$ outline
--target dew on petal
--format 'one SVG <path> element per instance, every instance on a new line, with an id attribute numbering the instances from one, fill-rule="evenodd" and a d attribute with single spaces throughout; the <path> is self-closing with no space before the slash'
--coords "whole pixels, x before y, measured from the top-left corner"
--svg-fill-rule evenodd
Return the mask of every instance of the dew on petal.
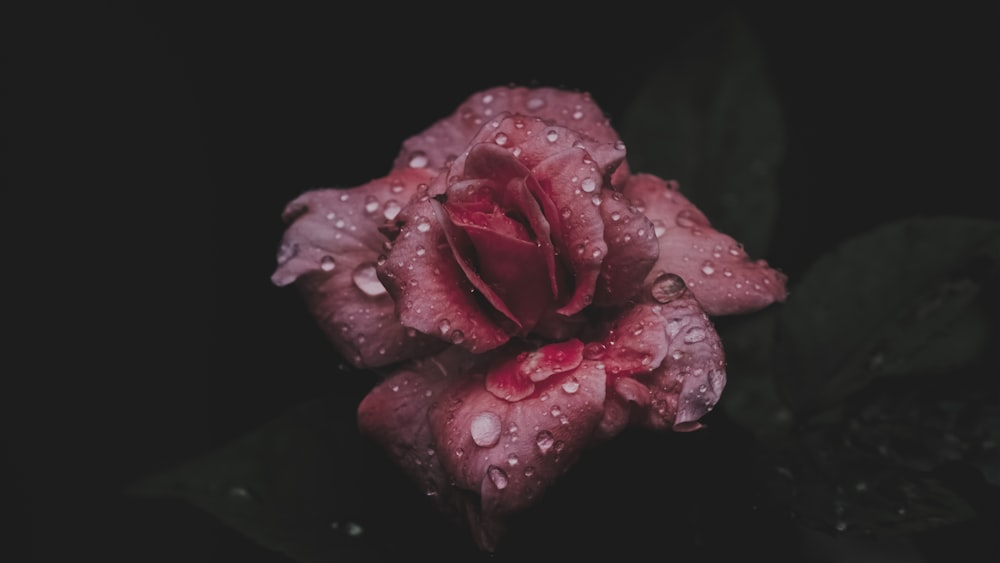
<path id="1" fill-rule="evenodd" d="M 563 382 L 561 386 L 564 392 L 571 394 L 575 393 L 579 390 L 580 384 L 578 380 L 573 376 L 571 376 Z"/>
<path id="2" fill-rule="evenodd" d="M 665 273 L 656 278 L 651 287 L 651 295 L 658 303 L 667 303 L 679 297 L 685 290 L 685 284 L 682 278 L 672 273 Z"/>
<path id="3" fill-rule="evenodd" d="M 420 232 L 425 232 L 429 231 L 431 227 L 430 223 L 428 219 L 424 217 L 419 217 L 416 219 L 417 225 L 416 229 Z"/>
<path id="4" fill-rule="evenodd" d="M 377 276 L 375 263 L 367 262 L 359 265 L 353 272 L 352 277 L 355 286 L 368 296 L 375 297 L 383 295 L 388 292 Z"/>
<path id="5" fill-rule="evenodd" d="M 549 130 L 546 135 L 546 139 L 551 143 L 553 143 L 557 141 L 559 136 L 557 132 L 553 130 Z"/>
<path id="6" fill-rule="evenodd" d="M 495 143 L 500 146 L 506 145 L 508 141 L 507 135 L 503 133 L 497 133 L 494 139 Z"/>
<path id="7" fill-rule="evenodd" d="M 374 214 L 378 209 L 379 203 L 376 197 L 372 195 L 367 196 L 364 209 L 369 214 Z"/>
<path id="8" fill-rule="evenodd" d="M 713 263 L 709 261 L 705 261 L 701 268 L 702 273 L 707 276 L 715 274 L 715 267 Z"/>
<path id="9" fill-rule="evenodd" d="M 398 214 L 402 209 L 399 203 L 394 200 L 388 200 L 383 209 L 383 216 L 388 220 L 393 220 Z"/>
<path id="10" fill-rule="evenodd" d="M 691 344 L 700 342 L 706 339 L 707 335 L 706 330 L 698 326 L 695 326 L 688 329 L 683 338 L 684 342 Z"/>
<path id="11" fill-rule="evenodd" d="M 498 490 L 502 490 L 506 488 L 508 484 L 508 476 L 501 468 L 491 465 L 487 471 L 488 476 L 493 484 Z"/>
<path id="12" fill-rule="evenodd" d="M 453 344 L 461 344 L 465 339 L 465 335 L 463 331 L 459 330 L 454 330 L 451 334 L 450 339 Z"/>
<path id="13" fill-rule="evenodd" d="M 694 226 L 696 224 L 693 212 L 688 209 L 682 209 L 676 216 L 675 220 L 678 226 L 689 228 Z"/>
<path id="14" fill-rule="evenodd" d="M 327 272 L 331 271 L 335 269 L 336 263 L 334 258 L 328 255 L 324 255 L 320 261 L 320 266 L 321 270 Z"/>
<path id="15" fill-rule="evenodd" d="M 513 466 L 517 465 L 519 462 L 519 458 L 516 453 L 512 453 L 507 456 L 507 461 L 508 465 Z"/>
<path id="16" fill-rule="evenodd" d="M 548 430 L 541 430 L 536 437 L 536 443 L 541 453 L 545 454 L 551 449 L 555 441 L 553 435 Z"/>
<path id="17" fill-rule="evenodd" d="M 592 178 L 585 178 L 581 184 L 581 189 L 585 192 L 589 193 L 594 191 L 596 188 L 596 181 Z"/>
<path id="18" fill-rule="evenodd" d="M 540 109 L 546 105 L 544 98 L 532 98 L 527 101 L 525 105 L 527 109 L 532 110 L 536 110 Z"/>
<path id="19" fill-rule="evenodd" d="M 451 325 L 449 319 L 441 319 L 439 322 L 438 327 L 442 335 L 444 336 L 449 334 L 451 330 Z"/>
<path id="20" fill-rule="evenodd" d="M 427 166 L 429 162 L 427 155 L 421 151 L 416 151 L 410 155 L 409 166 L 412 168 L 423 168 Z"/>
<path id="21" fill-rule="evenodd" d="M 497 444 L 499 440 L 501 432 L 501 420 L 499 416 L 493 412 L 485 411 L 477 415 L 471 420 L 470 431 L 473 440 L 478 446 L 485 447 L 491 447 Z"/>

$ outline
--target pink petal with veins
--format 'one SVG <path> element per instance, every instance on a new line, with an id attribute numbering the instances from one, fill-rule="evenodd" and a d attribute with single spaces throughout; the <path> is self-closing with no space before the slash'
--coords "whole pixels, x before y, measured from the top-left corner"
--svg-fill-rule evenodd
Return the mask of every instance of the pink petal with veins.
<path id="1" fill-rule="evenodd" d="M 418 171 L 399 171 L 359 187 L 350 189 L 325 189 L 306 192 L 291 202 L 282 215 L 288 224 L 278 255 L 278 266 L 271 279 L 279 287 L 295 282 L 320 327 L 345 359 L 359 367 L 383 366 L 401 360 L 428 354 L 441 348 L 436 342 L 401 325 L 396 316 L 394 303 L 375 275 L 375 264 L 387 240 L 378 228 L 394 216 L 416 190 L 416 186 L 429 180 L 426 173 Z"/>
<path id="2" fill-rule="evenodd" d="M 658 241 L 655 235 L 655 228 L 648 218 L 637 209 L 627 203 L 619 192 L 604 190 L 602 194 L 603 202 L 600 207 L 601 218 L 604 224 L 604 239 L 608 248 L 607 256 L 602 263 L 595 295 L 594 303 L 599 306 L 615 306 L 623 304 L 637 293 L 644 285 L 643 281 L 657 260 L 659 253 Z"/>
<path id="3" fill-rule="evenodd" d="M 647 284 L 663 273 L 674 273 L 681 276 L 709 315 L 726 315 L 752 312 L 786 298 L 786 275 L 770 267 L 764 260 L 751 260 L 738 242 L 711 227 L 707 218 L 677 190 L 677 182 L 667 182 L 651 175 L 641 174 L 632 177 L 624 189 L 626 196 L 641 203 L 657 231 L 659 238 L 659 258 L 646 279 Z"/>

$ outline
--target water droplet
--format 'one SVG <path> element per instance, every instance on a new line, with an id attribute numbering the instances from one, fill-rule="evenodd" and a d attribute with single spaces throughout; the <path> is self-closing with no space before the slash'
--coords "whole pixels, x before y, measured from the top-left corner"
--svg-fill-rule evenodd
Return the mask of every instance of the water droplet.
<path id="1" fill-rule="evenodd" d="M 459 448 L 455 450 L 455 456 L 459 458 L 463 457 L 465 453 L 464 449 L 463 448 Z"/>
<path id="2" fill-rule="evenodd" d="M 506 134 L 502 133 L 498 133 L 495 137 L 495 143 L 500 146 L 503 146 L 507 144 L 508 138 Z"/>
<path id="3" fill-rule="evenodd" d="M 448 335 L 451 330 L 450 320 L 446 319 L 441 319 L 439 322 L 438 327 L 440 331 L 443 336 Z"/>
<path id="4" fill-rule="evenodd" d="M 599 258 L 602 254 L 602 250 L 598 248 L 595 248 L 591 253 L 592 257 L 595 258 Z"/>
<path id="5" fill-rule="evenodd" d="M 571 394 L 576 393 L 579 389 L 580 385 L 578 380 L 573 376 L 571 376 L 563 382 L 561 386 L 564 392 Z"/>
<path id="6" fill-rule="evenodd" d="M 541 98 L 532 98 L 526 102 L 526 108 L 530 110 L 536 110 L 540 109 L 545 106 L 545 100 Z"/>
<path id="7" fill-rule="evenodd" d="M 676 216 L 675 220 L 677 225 L 683 227 L 689 228 L 694 226 L 696 224 L 694 214 L 691 210 L 687 209 L 682 209 Z"/>
<path id="8" fill-rule="evenodd" d="M 697 326 L 693 326 L 686 331 L 684 338 L 684 342 L 691 344 L 700 342 L 706 339 L 707 335 L 706 331 L 701 327 Z"/>
<path id="9" fill-rule="evenodd" d="M 613 221 L 618 222 L 621 218 L 621 214 L 616 211 L 611 213 L 610 217 Z"/>
<path id="10" fill-rule="evenodd" d="M 494 485 L 498 490 L 502 490 L 506 488 L 508 484 L 508 476 L 501 468 L 491 465 L 487 471 L 488 476 Z"/>
<path id="11" fill-rule="evenodd" d="M 524 474 L 526 477 L 530 477 L 534 475 L 536 470 L 533 466 L 526 466 L 524 470 Z"/>
<path id="12" fill-rule="evenodd" d="M 386 202 L 383 211 L 383 216 L 388 220 L 393 220 L 398 214 L 401 210 L 400 204 L 394 200 L 390 200 Z"/>
<path id="13" fill-rule="evenodd" d="M 366 213 L 370 214 L 374 214 L 378 209 L 379 203 L 376 197 L 372 195 L 368 195 L 366 199 L 365 208 Z"/>
<path id="14" fill-rule="evenodd" d="M 512 453 L 508 455 L 507 460 L 508 465 L 513 466 L 517 465 L 519 463 L 519 459 L 517 455 L 518 454 Z"/>
<path id="15" fill-rule="evenodd" d="M 606 348 L 604 344 L 600 342 L 590 342 L 584 346 L 583 353 L 583 357 L 589 360 L 593 360 L 601 358 L 605 354 Z"/>
<path id="16" fill-rule="evenodd" d="M 557 132 L 553 130 L 549 130 L 546 135 L 546 139 L 551 143 L 557 142 L 558 138 L 558 134 Z"/>
<path id="17" fill-rule="evenodd" d="M 501 432 L 501 420 L 499 416 L 493 412 L 485 411 L 475 416 L 471 421 L 470 430 L 473 441 L 479 446 L 484 447 L 492 447 L 498 443 Z"/>
<path id="18" fill-rule="evenodd" d="M 429 220 L 426 218 L 421 216 L 416 219 L 417 225 L 416 229 L 420 232 L 428 232 L 431 227 Z"/>
<path id="19" fill-rule="evenodd" d="M 582 111 L 578 110 L 572 114 L 572 118 L 576 120 L 582 119 L 584 115 Z"/>
<path id="20" fill-rule="evenodd" d="M 334 258 L 328 255 L 324 255 L 320 261 L 320 266 L 321 270 L 328 272 L 333 270 L 336 265 Z"/>
<path id="21" fill-rule="evenodd" d="M 651 295 L 658 303 L 667 303 L 679 297 L 685 290 L 685 284 L 682 278 L 672 273 L 665 273 L 656 278 L 651 287 Z"/>
<path id="22" fill-rule="evenodd" d="M 554 417 L 559 417 L 562 413 L 561 408 L 557 405 L 553 405 L 553 406 L 550 410 L 550 414 Z"/>
<path id="23" fill-rule="evenodd" d="M 421 151 L 416 151 L 410 155 L 409 166 L 412 168 L 423 168 L 427 166 L 429 162 L 427 155 Z"/>
<path id="24" fill-rule="evenodd" d="M 555 441 L 551 432 L 544 430 L 537 434 L 536 439 L 536 443 L 541 453 L 545 454 L 551 449 Z"/>
<path id="25" fill-rule="evenodd" d="M 450 338 L 452 343 L 456 344 L 460 344 L 465 341 L 465 336 L 462 330 L 454 330 L 451 334 Z"/>
<path id="26" fill-rule="evenodd" d="M 701 268 L 702 273 L 707 276 L 709 275 L 713 275 L 716 271 L 713 263 L 709 261 L 705 261 Z"/>
<path id="27" fill-rule="evenodd" d="M 356 287 L 369 296 L 375 297 L 383 295 L 387 293 L 387 291 L 377 276 L 375 264 L 368 262 L 359 265 L 353 272 L 352 277 L 354 283 Z"/>
<path id="28" fill-rule="evenodd" d="M 277 254 L 277 261 L 280 266 L 295 256 L 298 252 L 298 244 L 294 243 L 282 243 Z"/>
<path id="29" fill-rule="evenodd" d="M 585 178 L 581 184 L 581 189 L 585 192 L 589 193 L 594 191 L 597 185 L 595 180 L 592 178 Z"/>

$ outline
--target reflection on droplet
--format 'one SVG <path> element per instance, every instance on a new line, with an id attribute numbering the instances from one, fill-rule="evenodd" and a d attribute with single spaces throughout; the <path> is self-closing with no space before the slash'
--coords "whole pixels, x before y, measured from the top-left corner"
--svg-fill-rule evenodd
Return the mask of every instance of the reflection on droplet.
<path id="1" fill-rule="evenodd" d="M 508 455 L 507 460 L 508 465 L 513 466 L 517 465 L 519 463 L 519 459 L 517 455 L 518 454 L 512 453 Z"/>
<path id="2" fill-rule="evenodd" d="M 536 435 L 536 444 L 541 452 L 543 454 L 548 452 L 552 447 L 554 443 L 554 438 L 550 431 L 543 430 Z"/>
<path id="3" fill-rule="evenodd" d="M 421 151 L 416 151 L 410 155 L 409 166 L 412 168 L 423 168 L 427 166 L 429 162 L 427 155 Z"/>
<path id="4" fill-rule="evenodd" d="M 581 189 L 585 192 L 589 193 L 594 191 L 596 188 L 596 181 L 592 178 L 585 178 L 581 184 Z"/>
<path id="5" fill-rule="evenodd" d="M 558 134 L 557 132 L 553 130 L 549 130 L 546 135 L 546 139 L 551 143 L 557 142 L 558 138 Z"/>
<path id="6" fill-rule="evenodd" d="M 497 145 L 502 146 L 506 145 L 508 138 L 504 133 L 497 133 L 494 140 Z"/>
<path id="7" fill-rule="evenodd" d="M 321 270 L 328 272 L 333 270 L 336 265 L 334 258 L 328 255 L 326 255 L 321 258 L 320 262 L 320 266 Z"/>
<path id="8" fill-rule="evenodd" d="M 498 490 L 502 490 L 506 488 L 508 484 L 508 476 L 501 468 L 491 465 L 487 470 L 487 474 L 494 485 Z"/>
<path id="9" fill-rule="evenodd" d="M 684 342 L 691 344 L 700 342 L 706 339 L 707 335 L 706 331 L 702 328 L 698 326 L 695 326 L 688 329 L 684 337 Z"/>
<path id="10" fill-rule="evenodd" d="M 665 273 L 656 278 L 651 287 L 651 294 L 654 300 L 660 303 L 667 303 L 679 297 L 685 290 L 685 284 L 682 278 L 672 273 Z"/>
<path id="11" fill-rule="evenodd" d="M 352 277 L 355 286 L 368 296 L 376 297 L 388 293 L 377 276 L 375 263 L 366 262 L 359 265 L 353 272 Z"/>
<path id="12" fill-rule="evenodd" d="M 571 376 L 562 383 L 562 387 L 563 391 L 569 394 L 576 393 L 579 389 L 580 385 L 578 380 L 573 376 Z"/>
<path id="13" fill-rule="evenodd" d="M 485 411 L 477 415 L 472 419 L 470 427 L 470 432 L 474 442 L 481 447 L 492 447 L 498 443 L 501 432 L 501 420 L 499 416 L 493 412 Z"/>
<path id="14" fill-rule="evenodd" d="M 393 220 L 398 214 L 401 210 L 400 204 L 394 200 L 390 200 L 386 202 L 383 211 L 383 216 L 388 220 Z"/>

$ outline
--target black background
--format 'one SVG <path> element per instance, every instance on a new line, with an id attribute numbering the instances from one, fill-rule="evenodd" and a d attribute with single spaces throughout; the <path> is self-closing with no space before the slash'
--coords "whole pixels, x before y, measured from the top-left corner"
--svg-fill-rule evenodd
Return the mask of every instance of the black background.
<path id="1" fill-rule="evenodd" d="M 68 561 L 91 556 L 108 561 L 282 561 L 209 517 L 180 503 L 134 500 L 119 493 L 124 485 L 143 475 L 217 446 L 310 397 L 330 392 L 359 397 L 371 381 L 343 381 L 331 377 L 336 360 L 293 290 L 270 285 L 284 204 L 306 188 L 354 185 L 385 174 L 402 140 L 445 116 L 474 91 L 500 84 L 540 84 L 589 91 L 615 123 L 644 78 L 677 40 L 727 8 L 722 1 L 636 11 L 621 3 L 542 10 L 528 3 L 476 4 L 453 10 L 328 2 L 190 7 L 112 3 L 16 11 L 5 16 L 7 177 L 5 286 L 7 295 L 3 411 L 5 469 L 3 510 L 11 513 L 7 545 L 40 561 Z M 996 6 L 919 8 L 892 3 L 816 4 L 808 9 L 767 2 L 742 11 L 761 41 L 786 122 L 787 156 L 780 175 L 780 209 L 769 261 L 795 278 L 837 242 L 888 220 L 916 215 L 958 215 L 996 219 L 999 214 Z"/>

